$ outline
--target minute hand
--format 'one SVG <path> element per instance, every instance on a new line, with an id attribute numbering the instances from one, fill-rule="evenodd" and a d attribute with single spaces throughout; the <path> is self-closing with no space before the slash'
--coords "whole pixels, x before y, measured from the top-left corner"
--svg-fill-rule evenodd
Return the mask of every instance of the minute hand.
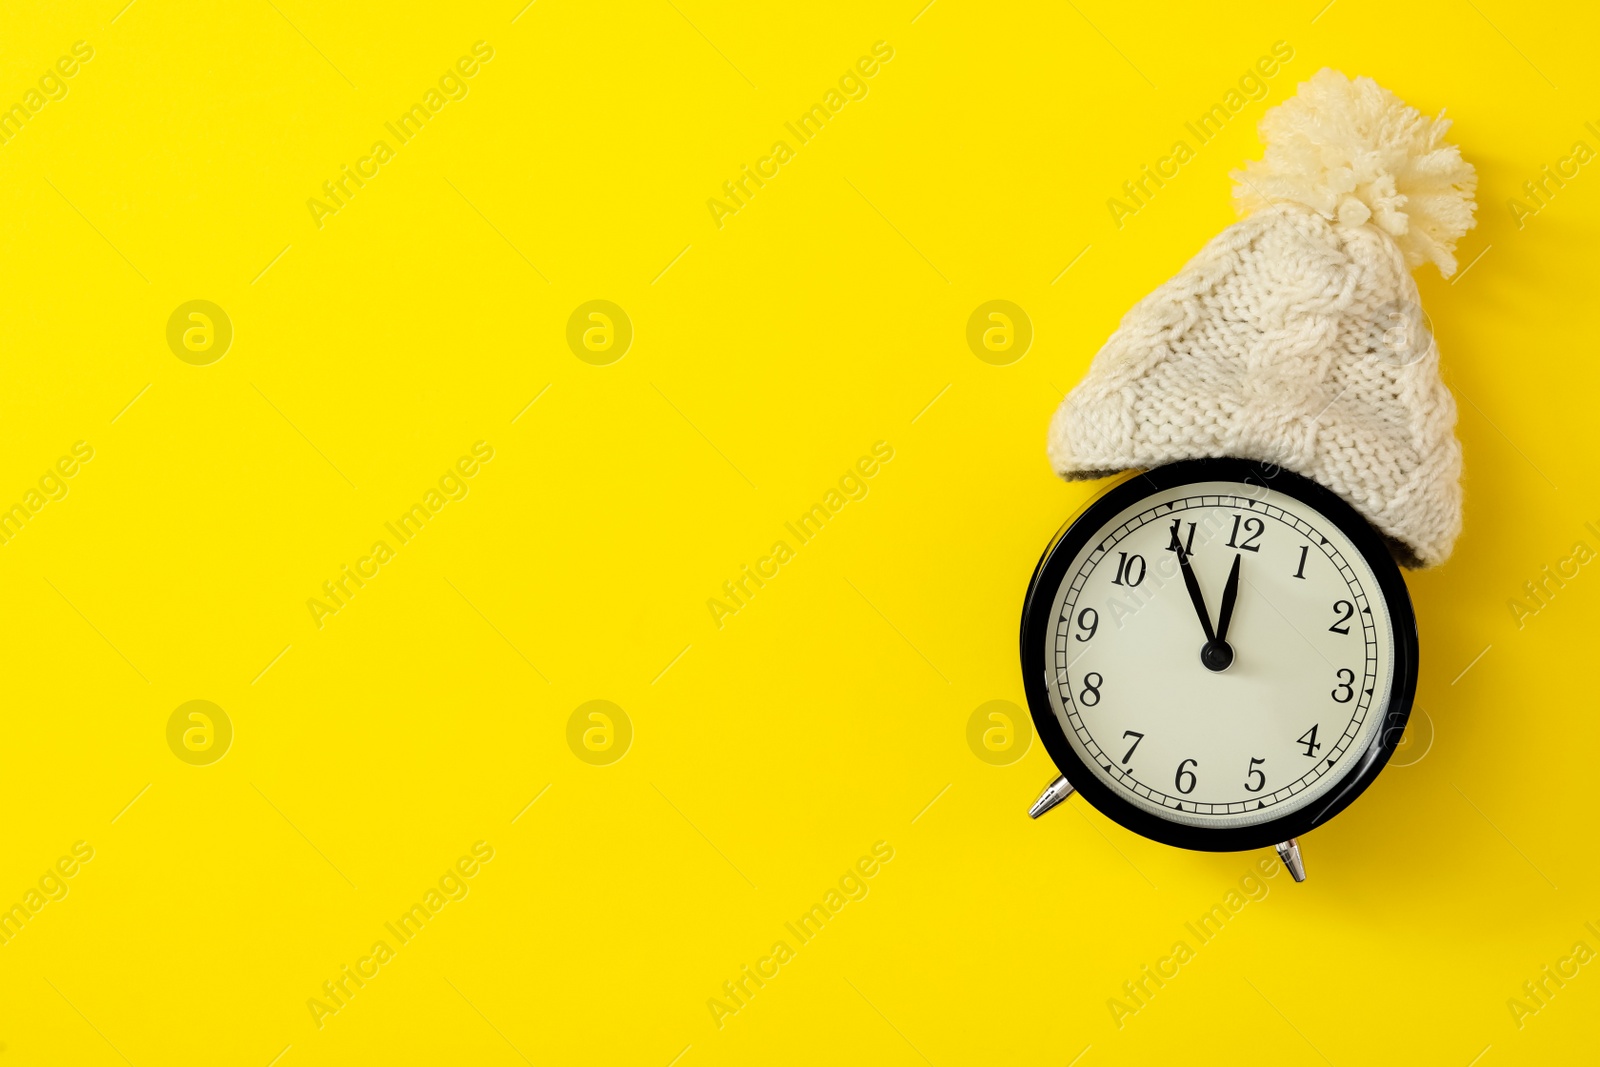
<path id="1" fill-rule="evenodd" d="M 1226 642 L 1239 587 L 1241 555 L 1237 553 L 1225 586 L 1220 606 L 1216 637 L 1218 644 Z"/>
<path id="2" fill-rule="evenodd" d="M 1196 611 L 1208 643 L 1216 641 L 1216 639 L 1198 582 L 1193 572 L 1186 552 L 1179 537 L 1180 522 L 1175 519 L 1171 528 L 1172 542 L 1168 549 L 1177 552 L 1185 585 L 1192 603 Z"/>

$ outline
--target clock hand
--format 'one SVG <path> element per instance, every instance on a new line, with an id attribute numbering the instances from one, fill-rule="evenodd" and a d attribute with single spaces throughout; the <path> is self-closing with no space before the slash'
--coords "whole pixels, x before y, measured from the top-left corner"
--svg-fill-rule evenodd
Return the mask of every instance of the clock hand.
<path id="1" fill-rule="evenodd" d="M 1217 634 L 1202 647 L 1200 658 L 1206 668 L 1216 673 L 1227 671 L 1234 659 L 1234 651 L 1226 639 L 1238 591 L 1241 555 L 1237 553 L 1226 583 L 1220 608 Z"/>
<path id="2" fill-rule="evenodd" d="M 1177 552 L 1184 581 L 1191 601 L 1195 609 L 1207 640 L 1207 646 L 1216 642 L 1216 636 L 1212 628 L 1199 584 L 1192 570 L 1188 557 L 1179 537 L 1180 521 L 1175 519 L 1171 528 L 1172 540 L 1169 549 Z"/>
<path id="3" fill-rule="evenodd" d="M 1215 641 L 1220 644 L 1226 642 L 1239 586 L 1241 554 L 1237 553 L 1225 586 L 1219 611 L 1219 616 Z"/>

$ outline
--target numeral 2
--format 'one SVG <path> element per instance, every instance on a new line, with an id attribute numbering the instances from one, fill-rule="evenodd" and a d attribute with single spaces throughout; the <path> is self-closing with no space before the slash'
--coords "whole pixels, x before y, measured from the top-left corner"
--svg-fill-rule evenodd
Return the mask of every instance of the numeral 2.
<path id="1" fill-rule="evenodd" d="M 1347 624 L 1352 619 L 1354 612 L 1354 606 L 1350 601 L 1340 600 L 1333 605 L 1334 612 L 1344 612 L 1329 628 L 1329 632 L 1346 635 L 1350 632 Z"/>

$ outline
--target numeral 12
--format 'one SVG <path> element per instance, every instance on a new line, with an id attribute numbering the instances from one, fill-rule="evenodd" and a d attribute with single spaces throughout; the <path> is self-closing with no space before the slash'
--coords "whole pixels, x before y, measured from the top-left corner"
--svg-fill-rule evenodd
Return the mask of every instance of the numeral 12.
<path id="1" fill-rule="evenodd" d="M 1250 517 L 1243 520 L 1244 529 L 1247 535 L 1243 544 L 1236 544 L 1240 529 L 1242 516 L 1235 514 L 1232 530 L 1226 547 L 1259 553 L 1260 549 L 1254 542 L 1260 538 L 1264 531 L 1265 525 L 1262 519 L 1255 517 Z"/>

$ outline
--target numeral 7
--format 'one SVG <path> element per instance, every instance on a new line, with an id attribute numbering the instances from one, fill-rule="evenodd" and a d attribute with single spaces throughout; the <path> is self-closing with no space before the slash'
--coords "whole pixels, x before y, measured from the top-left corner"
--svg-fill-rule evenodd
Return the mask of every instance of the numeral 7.
<path id="1" fill-rule="evenodd" d="M 1145 735 L 1142 733 L 1130 730 L 1123 733 L 1123 738 L 1134 737 L 1135 741 L 1121 761 L 1126 766 Z"/>

